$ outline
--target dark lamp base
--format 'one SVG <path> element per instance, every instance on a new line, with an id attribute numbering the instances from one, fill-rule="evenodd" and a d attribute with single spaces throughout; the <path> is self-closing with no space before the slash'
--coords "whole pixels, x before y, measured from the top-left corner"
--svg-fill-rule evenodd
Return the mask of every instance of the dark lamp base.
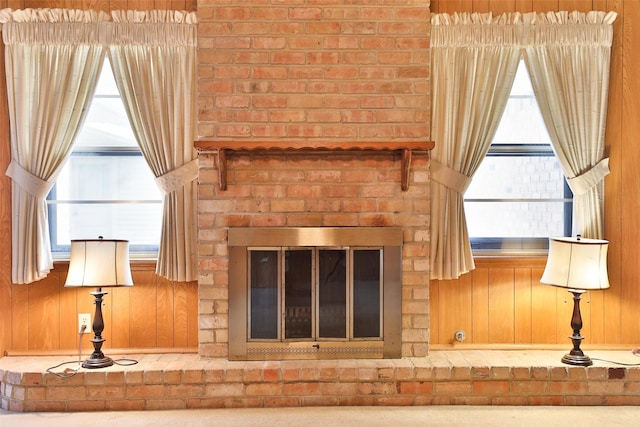
<path id="1" fill-rule="evenodd" d="M 584 290 L 574 289 L 569 289 L 569 292 L 573 294 L 574 307 L 571 322 L 571 326 L 573 330 L 573 334 L 569 337 L 573 344 L 573 349 L 561 359 L 563 363 L 578 366 L 592 366 L 592 360 L 584 354 L 580 347 L 581 343 L 584 338 L 581 336 L 580 331 L 582 327 L 582 319 L 580 311 L 580 304 L 581 294 L 585 292 Z"/>
<path id="2" fill-rule="evenodd" d="M 101 358 L 90 358 L 85 360 L 82 365 L 83 368 L 91 369 L 95 369 L 107 367 L 112 366 L 114 363 L 111 358 L 105 356 Z"/>
<path id="3" fill-rule="evenodd" d="M 576 366 L 591 366 L 593 363 L 589 356 L 583 355 L 578 355 L 566 354 L 562 359 L 563 363 Z"/>

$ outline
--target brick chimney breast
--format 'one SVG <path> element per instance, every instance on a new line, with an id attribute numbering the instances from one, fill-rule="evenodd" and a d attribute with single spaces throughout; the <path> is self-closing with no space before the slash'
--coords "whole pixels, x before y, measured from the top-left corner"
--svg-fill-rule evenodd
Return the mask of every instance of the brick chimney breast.
<path id="1" fill-rule="evenodd" d="M 353 142 L 426 141 L 430 139 L 429 1 L 410 0 L 382 1 L 362 0 L 198 0 L 198 139 L 220 141 L 284 141 L 293 146 L 319 142 Z M 226 161 L 226 190 L 220 190 L 219 156 L 213 151 L 199 152 L 198 240 L 199 244 L 199 353 L 205 357 L 228 357 L 229 327 L 228 307 L 229 277 L 227 234 L 230 227 L 402 227 L 402 357 L 423 356 L 428 352 L 429 221 L 429 153 L 413 153 L 408 191 L 400 189 L 402 156 L 392 151 L 320 151 L 241 151 L 230 153 Z"/>

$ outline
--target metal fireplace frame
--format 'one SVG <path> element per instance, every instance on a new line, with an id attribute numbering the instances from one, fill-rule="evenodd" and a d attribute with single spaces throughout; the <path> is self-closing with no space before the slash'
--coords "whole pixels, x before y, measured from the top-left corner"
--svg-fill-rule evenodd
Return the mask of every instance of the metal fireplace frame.
<path id="1" fill-rule="evenodd" d="M 401 321 L 402 297 L 402 230 L 397 227 L 233 227 L 228 230 L 229 262 L 229 360 L 238 360 L 327 359 L 346 358 L 400 358 L 402 329 Z M 257 342 L 248 340 L 248 306 L 248 248 L 257 247 L 362 247 L 381 246 L 383 250 L 383 312 L 382 338 L 378 340 L 352 341 L 311 340 L 305 341 Z"/>

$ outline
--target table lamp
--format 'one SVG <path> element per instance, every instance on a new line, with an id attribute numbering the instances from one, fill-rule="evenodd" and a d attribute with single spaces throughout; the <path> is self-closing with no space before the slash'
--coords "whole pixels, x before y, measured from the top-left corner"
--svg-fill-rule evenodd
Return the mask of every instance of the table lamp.
<path id="1" fill-rule="evenodd" d="M 85 368 L 94 369 L 112 366 L 114 362 L 101 351 L 103 342 L 102 333 L 104 326 L 102 311 L 103 296 L 107 294 L 102 288 L 120 286 L 133 286 L 129 260 L 129 242 L 125 240 L 111 240 L 100 238 L 89 240 L 72 240 L 69 267 L 65 287 L 93 287 L 98 289 L 90 294 L 94 295 L 95 313 L 92 327 L 95 336 L 90 340 L 93 344 L 94 350 L 90 357 L 81 364 Z"/>
<path id="2" fill-rule="evenodd" d="M 549 250 L 547 263 L 540 282 L 544 284 L 565 288 L 573 295 L 574 304 L 571 325 L 574 334 L 570 338 L 573 344 L 573 349 L 561 359 L 563 363 L 580 366 L 591 366 L 593 361 L 580 350 L 581 341 L 585 338 L 579 334 L 583 324 L 580 309 L 580 302 L 581 296 L 585 291 L 609 288 L 609 283 L 607 269 L 607 261 L 608 241 L 604 240 L 582 238 L 578 235 L 576 238 L 564 237 L 549 238 Z"/>

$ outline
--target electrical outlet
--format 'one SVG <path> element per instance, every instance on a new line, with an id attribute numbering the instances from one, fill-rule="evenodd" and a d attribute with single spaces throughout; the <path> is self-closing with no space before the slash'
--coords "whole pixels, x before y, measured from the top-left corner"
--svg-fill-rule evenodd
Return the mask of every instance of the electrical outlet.
<path id="1" fill-rule="evenodd" d="M 91 315 L 87 313 L 83 314 L 79 314 L 78 317 L 78 329 L 79 333 L 90 333 L 91 331 Z M 82 328 L 84 326 L 86 326 L 83 332 Z"/>

